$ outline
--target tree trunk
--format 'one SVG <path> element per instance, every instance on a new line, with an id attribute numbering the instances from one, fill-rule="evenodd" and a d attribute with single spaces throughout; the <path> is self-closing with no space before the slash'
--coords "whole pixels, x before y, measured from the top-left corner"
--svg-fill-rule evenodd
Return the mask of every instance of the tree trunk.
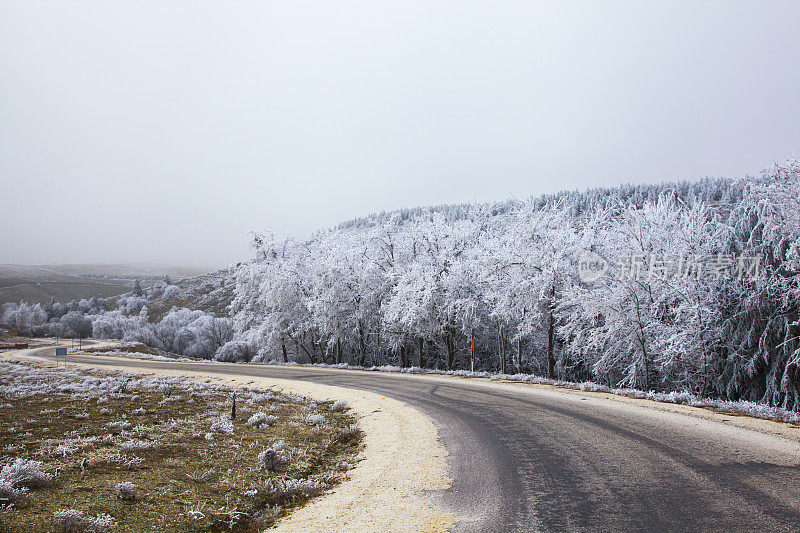
<path id="1" fill-rule="evenodd" d="M 555 379 L 554 335 L 554 326 L 553 303 L 555 296 L 555 285 L 552 285 L 550 293 L 550 302 L 548 302 L 548 347 L 547 351 L 548 361 L 548 379 Z"/>
<path id="2" fill-rule="evenodd" d="M 452 333 L 448 332 L 445 336 L 446 356 L 446 368 L 448 371 L 453 369 L 454 349 L 454 341 Z"/>
<path id="3" fill-rule="evenodd" d="M 548 316 L 548 346 L 547 350 L 548 366 L 548 379 L 555 379 L 555 369 L 554 346 L 554 324 L 552 311 L 549 311 Z"/>
<path id="4" fill-rule="evenodd" d="M 418 358 L 419 366 L 420 368 L 424 368 L 424 340 L 423 338 L 419 338 L 418 345 L 418 353 L 419 357 Z"/>
<path id="5" fill-rule="evenodd" d="M 314 339 L 313 335 L 310 335 L 311 349 L 309 352 L 309 356 L 312 364 L 316 364 L 317 363 L 315 346 L 317 344 Z"/>
<path id="6" fill-rule="evenodd" d="M 498 353 L 500 365 L 500 373 L 505 375 L 505 356 L 503 339 L 502 334 L 502 323 L 498 318 Z"/>
<path id="7" fill-rule="evenodd" d="M 517 340 L 517 348 L 516 367 L 516 371 L 519 375 L 521 372 L 521 361 L 522 341 L 520 336 Z"/>
<path id="8" fill-rule="evenodd" d="M 358 366 L 363 367 L 365 363 L 366 353 L 367 346 L 366 345 L 365 336 L 363 332 L 363 328 L 359 328 L 359 357 Z"/>
<path id="9" fill-rule="evenodd" d="M 381 345 L 381 341 L 380 328 L 377 333 L 376 347 L 375 354 L 375 360 L 374 364 L 381 365 L 382 363 Z"/>

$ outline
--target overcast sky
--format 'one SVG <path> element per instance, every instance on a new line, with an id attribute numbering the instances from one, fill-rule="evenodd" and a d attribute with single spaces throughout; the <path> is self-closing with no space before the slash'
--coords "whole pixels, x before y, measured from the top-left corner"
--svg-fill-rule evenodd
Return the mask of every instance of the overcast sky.
<path id="1" fill-rule="evenodd" d="M 566 189 L 711 176 L 742 176 L 800 152 L 800 2 L 641 2 L 425 1 L 213 2 L 52 2 L 0 0 L 0 263 L 123 262 L 141 261 L 213 267 L 250 256 L 248 231 L 268 229 L 305 235 L 317 228 L 381 210 L 453 202 L 498 200 Z"/>

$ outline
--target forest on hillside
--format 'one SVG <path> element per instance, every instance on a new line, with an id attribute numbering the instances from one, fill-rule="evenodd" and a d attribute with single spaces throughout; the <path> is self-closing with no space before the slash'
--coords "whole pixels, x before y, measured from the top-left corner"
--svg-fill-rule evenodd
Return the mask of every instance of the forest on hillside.
<path id="1" fill-rule="evenodd" d="M 254 258 L 217 273 L 179 282 L 163 282 L 110 302 L 102 299 L 51 305 L 7 304 L 2 322 L 29 334 L 113 338 L 141 342 L 164 352 L 234 362 L 288 362 L 410 367 L 531 374 L 553 379 L 662 392 L 686 392 L 706 398 L 754 401 L 798 411 L 800 402 L 800 163 L 791 160 L 771 167 L 761 177 L 604 188 L 489 204 L 468 204 L 402 210 L 349 221 L 302 239 L 254 233 Z M 228 316 L 216 316 L 231 301 Z M 213 308 L 196 308 L 213 301 Z"/>
<path id="2" fill-rule="evenodd" d="M 533 374 L 569 381 L 591 380 L 604 385 L 660 391 L 687 391 L 706 397 L 758 401 L 797 410 L 800 406 L 800 355 L 798 313 L 800 291 L 800 165 L 794 160 L 772 166 L 760 178 L 703 180 L 695 183 L 629 186 L 559 194 L 498 204 L 446 206 L 405 210 L 354 220 L 304 239 L 258 234 L 254 236 L 255 260 L 242 264 L 236 272 L 236 292 L 231 311 L 238 338 L 251 344 L 257 360 L 346 363 L 362 366 L 386 364 L 444 369 L 470 369 Z M 600 273 L 598 279 L 582 279 L 579 264 L 588 252 Z"/>

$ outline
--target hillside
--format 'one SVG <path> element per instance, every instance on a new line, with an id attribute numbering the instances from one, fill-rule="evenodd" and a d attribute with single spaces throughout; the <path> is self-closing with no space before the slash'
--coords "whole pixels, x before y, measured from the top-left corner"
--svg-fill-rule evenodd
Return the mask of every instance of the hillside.
<path id="1" fill-rule="evenodd" d="M 140 263 L 108 264 L 101 264 L 85 263 L 83 264 L 71 264 L 45 265 L 44 267 L 64 274 L 85 277 L 93 277 L 123 279 L 134 279 L 163 278 L 166 274 L 172 278 L 184 278 L 198 276 L 208 270 L 191 267 L 158 264 Z"/>
<path id="2" fill-rule="evenodd" d="M 228 316 L 228 308 L 234 296 L 235 282 L 235 268 L 227 268 L 196 276 L 173 281 L 171 286 L 178 287 L 178 291 L 167 291 L 167 285 L 162 281 L 157 282 L 145 289 L 145 296 L 148 300 L 148 316 L 151 321 L 158 321 L 174 307 L 181 307 L 213 314 L 219 317 Z M 128 290 L 124 296 L 131 296 L 134 294 Z"/>
<path id="3" fill-rule="evenodd" d="M 63 273 L 47 267 L 20 265 L 0 265 L 0 304 L 25 300 L 29 302 L 45 304 L 53 297 L 58 301 L 63 302 L 95 296 L 109 297 L 129 291 L 133 285 L 133 280 L 87 278 Z"/>
<path id="4" fill-rule="evenodd" d="M 166 275 L 173 277 L 195 276 L 201 272 L 197 269 L 178 267 L 167 267 L 155 265 L 133 264 L 108 265 L 96 264 L 46 265 L 41 266 L 0 264 L 0 304 L 25 300 L 32 303 L 48 303 L 52 298 L 63 303 L 84 298 L 117 296 L 132 290 L 135 278 L 140 278 L 145 287 Z"/>

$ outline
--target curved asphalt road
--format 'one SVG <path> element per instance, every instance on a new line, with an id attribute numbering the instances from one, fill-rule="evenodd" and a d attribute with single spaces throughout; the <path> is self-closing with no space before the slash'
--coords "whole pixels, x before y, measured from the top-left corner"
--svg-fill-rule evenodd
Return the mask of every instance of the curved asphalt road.
<path id="1" fill-rule="evenodd" d="M 308 381 L 372 391 L 403 401 L 430 415 L 439 427 L 442 440 L 449 453 L 453 487 L 443 493 L 427 495 L 458 515 L 460 531 L 800 531 L 800 444 L 792 441 L 684 414 L 669 413 L 645 406 L 535 386 L 490 384 L 482 380 L 302 367 L 253 366 L 209 363 L 201 365 L 105 357 L 101 364 L 132 368 L 197 370 L 228 375 L 261 376 Z M 72 362 L 100 363 L 95 356 L 68 356 Z M 35 350 L 36 355 L 53 357 L 54 348 Z"/>

